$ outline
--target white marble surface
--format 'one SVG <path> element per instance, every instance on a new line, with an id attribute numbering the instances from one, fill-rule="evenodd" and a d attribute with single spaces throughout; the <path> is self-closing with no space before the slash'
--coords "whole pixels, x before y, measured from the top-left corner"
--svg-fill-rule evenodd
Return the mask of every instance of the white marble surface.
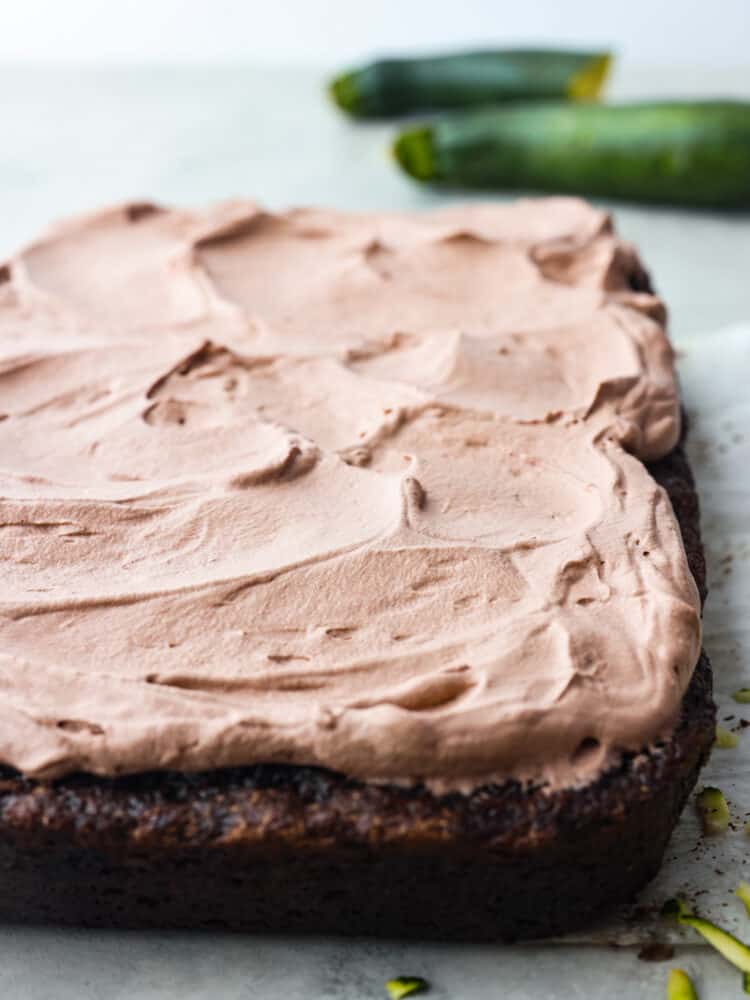
<path id="1" fill-rule="evenodd" d="M 189 204 L 251 193 L 270 206 L 315 202 L 354 208 L 427 206 L 441 196 L 415 189 L 387 160 L 388 125 L 354 126 L 338 117 L 322 98 L 320 74 L 302 70 L 14 70 L 0 68 L 0 259 L 56 216 L 135 196 Z M 362 1000 L 384 996 L 383 982 L 395 973 L 420 974 L 430 980 L 436 1000 L 604 998 L 662 998 L 668 967 L 678 963 L 695 975 L 702 1000 L 741 995 L 736 973 L 702 947 L 682 946 L 671 964 L 638 962 L 635 948 L 586 943 L 509 947 L 305 940 L 169 933 L 134 934 L 1 927 L 0 932 L 0 997 L 36 1000 L 263 998 Z M 743 439 L 749 412 L 739 404 L 729 428 L 718 409 L 725 395 L 740 394 L 750 367 L 750 329 L 708 340 L 695 336 L 718 326 L 750 319 L 750 218 L 618 206 L 618 228 L 638 244 L 671 308 L 673 336 L 687 351 L 681 367 L 686 394 L 696 417 L 693 456 L 706 500 L 708 548 L 715 560 L 715 595 L 706 615 L 709 647 L 715 654 L 723 694 L 750 680 L 742 602 L 750 582 L 746 569 L 726 578 L 717 564 L 737 531 L 744 531 L 747 493 L 732 480 L 736 467 L 750 468 L 750 444 Z M 652 895 L 678 888 L 695 888 L 696 871 L 712 891 L 711 916 L 729 918 L 742 930 L 742 916 L 727 895 L 744 867 L 745 843 L 741 834 L 711 845 L 696 867 L 694 819 L 688 815 L 670 850 L 668 864 Z M 750 95 L 750 73 L 700 79 L 663 72 L 615 80 L 618 95 L 715 92 Z M 740 811 L 748 757 L 745 750 L 713 761 L 711 780 L 728 785 Z M 617 925 L 608 925 L 588 940 L 624 940 Z M 726 871 L 719 883 L 714 868 Z"/>
<path id="2" fill-rule="evenodd" d="M 584 946 L 484 947 L 364 941 L 311 940 L 300 943 L 282 939 L 211 935 L 115 933 L 2 928 L 0 943 L 0 992 L 9 1000 L 388 1000 L 382 984 L 395 974 L 423 975 L 432 983 L 429 1000 L 663 1000 L 668 969 L 679 966 L 692 976 L 702 1000 L 725 1000 L 742 995 L 737 972 L 701 947 L 684 947 L 670 964 L 638 961 L 634 950 Z"/>

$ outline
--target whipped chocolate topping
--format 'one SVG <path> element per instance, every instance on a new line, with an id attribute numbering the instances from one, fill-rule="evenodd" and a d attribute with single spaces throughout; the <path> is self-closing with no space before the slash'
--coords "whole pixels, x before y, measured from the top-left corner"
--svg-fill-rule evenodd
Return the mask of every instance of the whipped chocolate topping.
<path id="1" fill-rule="evenodd" d="M 427 783 L 439 791 L 513 777 L 563 785 L 589 780 L 623 748 L 635 750 L 663 736 L 673 723 L 700 649 L 699 602 L 669 500 L 642 464 L 669 452 L 679 437 L 679 402 L 660 301 L 628 287 L 637 259 L 613 234 L 607 216 L 572 198 L 503 205 L 464 206 L 422 215 L 353 215 L 311 209 L 272 215 L 245 201 L 192 213 L 131 204 L 57 226 L 0 269 L 0 554 L 4 571 L 0 608 L 0 760 L 32 776 L 52 777 L 79 770 L 105 775 L 165 768 L 192 770 L 265 762 L 323 765 L 364 779 Z"/>

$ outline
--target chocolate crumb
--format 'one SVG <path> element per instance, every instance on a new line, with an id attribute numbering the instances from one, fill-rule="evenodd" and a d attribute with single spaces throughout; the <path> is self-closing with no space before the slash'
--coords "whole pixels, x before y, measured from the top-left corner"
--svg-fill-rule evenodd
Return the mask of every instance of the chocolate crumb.
<path id="1" fill-rule="evenodd" d="M 674 947 L 668 943 L 656 941 L 643 946 L 638 953 L 638 959 L 642 961 L 652 962 L 669 961 L 674 957 Z"/>

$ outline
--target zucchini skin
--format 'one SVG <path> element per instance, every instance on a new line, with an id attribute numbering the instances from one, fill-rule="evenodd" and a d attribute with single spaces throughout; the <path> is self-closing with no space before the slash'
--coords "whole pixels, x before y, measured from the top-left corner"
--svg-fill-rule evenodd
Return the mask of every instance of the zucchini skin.
<path id="1" fill-rule="evenodd" d="M 381 59 L 336 77 L 329 85 L 332 98 L 346 112 L 361 118 L 394 116 L 427 109 L 447 109 L 478 106 L 507 101 L 538 99 L 584 99 L 597 97 L 611 62 L 610 53 L 525 49 L 465 52 L 431 57 Z"/>
<path id="2" fill-rule="evenodd" d="M 400 165 L 415 178 L 449 185 L 490 189 L 523 189 L 705 208 L 738 209 L 750 207 L 750 103 L 739 101 L 710 101 L 706 102 L 660 102 L 616 105 L 527 104 L 446 117 L 426 126 L 400 134 L 393 148 Z"/>

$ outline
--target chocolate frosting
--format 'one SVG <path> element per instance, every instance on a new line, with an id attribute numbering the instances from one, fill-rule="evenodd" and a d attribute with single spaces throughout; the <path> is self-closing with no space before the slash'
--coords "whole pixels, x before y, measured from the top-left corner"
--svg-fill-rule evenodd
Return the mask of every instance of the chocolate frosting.
<path id="1" fill-rule="evenodd" d="M 671 727 L 700 650 L 699 602 L 669 500 L 642 464 L 671 450 L 679 436 L 679 401 L 660 300 L 630 288 L 635 253 L 613 235 L 608 216 L 575 199 L 548 199 L 452 208 L 421 215 L 356 215 L 312 209 L 273 215 L 246 201 L 191 213 L 134 203 L 60 224 L 0 269 L 1 647 L 0 760 L 32 776 L 53 777 L 80 769 L 102 775 L 166 768 L 194 770 L 267 761 L 323 765 L 363 779 L 427 783 L 440 792 L 512 777 L 559 786 L 588 780 L 624 749 L 635 750 L 661 737 Z"/>

